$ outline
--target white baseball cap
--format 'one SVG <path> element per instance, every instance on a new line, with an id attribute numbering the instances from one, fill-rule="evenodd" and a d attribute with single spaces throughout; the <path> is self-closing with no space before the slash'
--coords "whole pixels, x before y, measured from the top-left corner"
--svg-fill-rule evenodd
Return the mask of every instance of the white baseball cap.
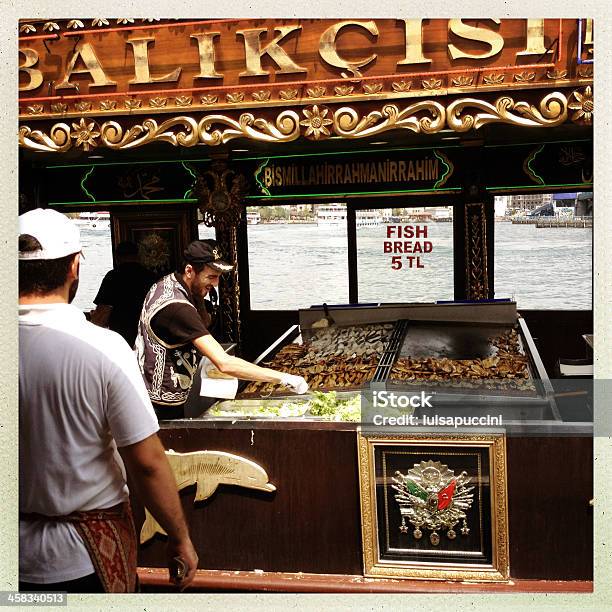
<path id="1" fill-rule="evenodd" d="M 35 251 L 19 252 L 19 260 L 49 260 L 58 259 L 81 251 L 80 232 L 76 224 L 63 214 L 54 210 L 38 208 L 19 216 L 19 235 L 27 234 L 37 239 L 42 248 Z"/>

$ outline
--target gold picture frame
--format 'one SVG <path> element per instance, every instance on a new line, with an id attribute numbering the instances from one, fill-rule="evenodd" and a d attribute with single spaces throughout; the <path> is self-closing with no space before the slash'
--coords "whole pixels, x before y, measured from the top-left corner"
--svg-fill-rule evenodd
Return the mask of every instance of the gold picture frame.
<path id="1" fill-rule="evenodd" d="M 505 435 L 501 433 L 448 435 L 367 433 L 357 430 L 364 577 L 501 582 L 509 580 L 509 558 Z M 450 490 L 445 509 L 456 512 L 449 521 L 456 524 L 440 526 L 442 498 Z M 433 529 L 426 523 L 419 523 L 424 515 L 414 511 L 420 503 L 426 514 L 432 503 L 436 510 L 427 514 L 438 526 Z M 423 485 L 434 474 L 429 487 Z"/>
<path id="2" fill-rule="evenodd" d="M 138 246 L 140 262 L 158 278 L 162 277 L 176 270 L 181 262 L 183 250 L 195 237 L 193 228 L 197 227 L 196 214 L 195 208 L 178 203 L 171 207 L 165 206 L 156 206 L 146 210 L 132 207 L 121 210 L 112 210 L 114 245 L 118 244 L 123 241 L 130 241 Z"/>

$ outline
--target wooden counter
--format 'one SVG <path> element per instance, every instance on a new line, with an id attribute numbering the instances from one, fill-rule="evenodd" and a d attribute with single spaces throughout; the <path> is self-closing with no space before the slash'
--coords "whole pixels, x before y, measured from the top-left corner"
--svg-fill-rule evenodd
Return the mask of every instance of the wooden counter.
<path id="1" fill-rule="evenodd" d="M 182 490 L 181 497 L 202 568 L 208 572 L 239 571 L 245 574 L 239 588 L 259 590 L 282 590 L 270 575 L 279 573 L 323 575 L 340 575 L 337 586 L 341 590 L 353 583 L 345 579 L 363 575 L 356 433 L 356 425 L 332 423 L 290 423 L 279 421 L 244 423 L 239 427 L 228 422 L 180 421 L 163 427 L 160 434 L 165 447 L 180 452 L 203 450 L 226 451 L 256 462 L 265 469 L 277 491 L 270 493 L 222 484 L 208 500 L 194 504 L 195 485 Z M 592 474 L 593 450 L 591 437 L 511 437 L 507 438 L 510 569 L 510 579 L 548 581 L 591 581 L 593 572 Z M 165 543 L 163 537 L 157 536 L 140 547 L 139 566 L 143 568 L 165 568 Z M 234 588 L 222 582 L 223 573 L 212 573 L 204 581 L 215 577 L 209 588 Z M 137 529 L 142 524 L 143 510 L 134 498 Z M 261 572 L 269 575 L 266 589 L 261 589 Z M 370 579 L 362 584 L 377 584 Z"/>

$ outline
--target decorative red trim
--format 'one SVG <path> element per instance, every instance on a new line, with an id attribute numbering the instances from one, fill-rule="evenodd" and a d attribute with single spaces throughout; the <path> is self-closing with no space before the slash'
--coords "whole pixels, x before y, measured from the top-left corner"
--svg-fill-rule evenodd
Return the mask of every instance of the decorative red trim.
<path id="1" fill-rule="evenodd" d="M 22 37 L 18 37 L 18 41 L 26 41 L 44 39 L 53 39 L 58 40 L 60 36 L 59 32 L 55 33 L 57 34 L 42 35 L 30 36 Z"/>
<path id="2" fill-rule="evenodd" d="M 459 582 L 373 578 L 365 578 L 359 575 L 343 575 L 222 570 L 198 570 L 189 591 L 239 591 L 325 593 L 367 592 L 372 593 L 472 593 L 476 592 L 489 593 L 593 593 L 593 581 L 587 581 L 512 580 L 506 583 L 465 583 Z M 168 569 L 139 567 L 138 573 L 141 586 L 150 591 L 163 589 L 173 593 L 176 589 L 168 582 Z"/>

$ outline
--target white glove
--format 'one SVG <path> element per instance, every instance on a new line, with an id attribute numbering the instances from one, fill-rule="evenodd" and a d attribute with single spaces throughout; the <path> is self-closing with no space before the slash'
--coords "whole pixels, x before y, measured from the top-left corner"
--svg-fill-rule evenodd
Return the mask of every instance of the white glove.
<path id="1" fill-rule="evenodd" d="M 281 384 L 291 388 L 291 390 L 298 394 L 303 394 L 307 392 L 309 387 L 307 381 L 302 377 L 286 373 L 282 375 Z"/>

